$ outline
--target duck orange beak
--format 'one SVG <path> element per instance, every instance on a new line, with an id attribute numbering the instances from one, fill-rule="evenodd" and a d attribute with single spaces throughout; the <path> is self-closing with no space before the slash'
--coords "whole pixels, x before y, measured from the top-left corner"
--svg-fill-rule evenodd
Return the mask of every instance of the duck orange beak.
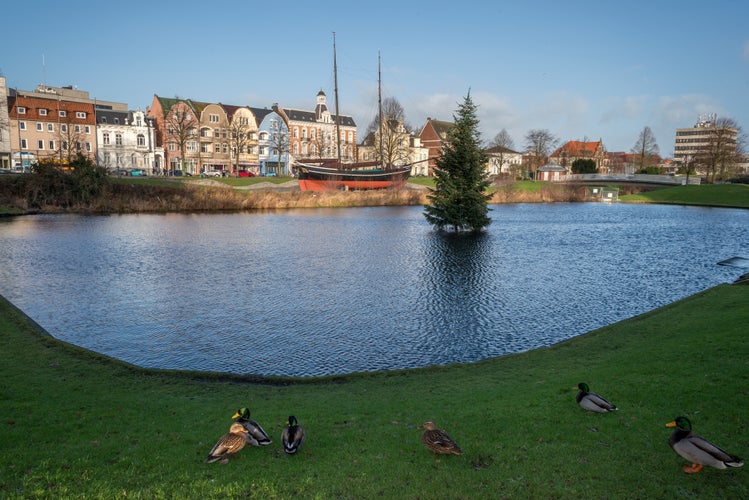
<path id="1" fill-rule="evenodd" d="M 677 425 L 675 421 L 673 421 L 671 422 L 666 424 L 666 427 L 676 427 Z"/>
<path id="2" fill-rule="evenodd" d="M 240 415 L 238 412 L 236 413 L 232 416 L 232 418 L 236 418 L 240 416 Z"/>

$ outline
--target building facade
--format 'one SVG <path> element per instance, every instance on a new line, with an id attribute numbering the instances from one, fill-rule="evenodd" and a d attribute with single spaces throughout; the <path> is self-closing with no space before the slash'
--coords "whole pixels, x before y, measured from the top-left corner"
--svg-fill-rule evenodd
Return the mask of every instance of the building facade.
<path id="1" fill-rule="evenodd" d="M 725 134 L 726 138 L 725 144 L 729 147 L 734 147 L 734 153 L 737 142 L 738 130 L 730 127 L 721 127 L 717 125 L 717 116 L 713 114 L 709 114 L 699 117 L 697 122 L 692 128 L 676 128 L 674 152 L 674 161 L 681 164 L 688 162 L 699 156 L 707 149 L 709 149 L 717 133 Z"/>
<path id="2" fill-rule="evenodd" d="M 485 150 L 488 157 L 487 167 L 487 173 L 492 176 L 509 175 L 514 176 L 522 168 L 523 158 L 522 153 L 517 152 L 502 146 L 495 146 Z"/>
<path id="3" fill-rule="evenodd" d="M 309 111 L 287 108 L 279 108 L 279 113 L 287 125 L 289 132 L 289 148 L 292 161 L 296 161 L 327 159 L 337 159 L 340 150 L 340 159 L 344 162 L 355 162 L 357 158 L 357 133 L 355 121 L 351 116 L 341 115 L 337 117 L 328 110 L 325 92 L 321 91 L 317 94 L 316 106 L 314 111 Z"/>
<path id="4" fill-rule="evenodd" d="M 96 153 L 97 163 L 112 173 L 122 174 L 135 170 L 143 170 L 148 176 L 160 173 L 163 167 L 163 152 L 155 147 L 155 130 L 153 124 L 153 119 L 147 117 L 143 111 L 117 111 L 106 107 L 96 106 L 95 110 L 96 118 L 96 138 L 97 142 Z"/>
<path id="5" fill-rule="evenodd" d="M 440 156 L 443 143 L 448 140 L 448 133 L 453 124 L 452 122 L 436 120 L 428 117 L 426 122 L 419 135 L 421 146 L 428 150 L 428 160 L 427 175 L 432 176 L 436 167 L 436 159 Z"/>
<path id="6" fill-rule="evenodd" d="M 278 106 L 274 104 L 273 110 L 252 108 L 258 122 L 258 157 L 261 175 L 285 176 L 292 175 L 289 161 L 290 139 L 289 128 L 279 111 Z"/>
<path id="7" fill-rule="evenodd" d="M 7 102 L 10 127 L 10 136 L 13 170 L 25 170 L 33 163 L 41 160 L 56 161 L 63 166 L 79 153 L 92 159 L 96 157 L 96 139 L 95 100 L 89 98 L 88 92 L 78 90 L 71 87 L 59 87 L 39 86 L 33 91 L 9 89 Z M 114 109 L 127 109 L 127 105 L 122 103 L 101 102 L 101 105 L 108 106 Z"/>
<path id="8" fill-rule="evenodd" d="M 6 80 L 4 77 L 0 76 L 0 169 L 4 169 L 9 170 L 11 167 L 11 149 L 10 126 L 10 121 L 8 111 L 8 106 Z"/>
<path id="9" fill-rule="evenodd" d="M 552 153 L 549 158 L 550 162 L 568 169 L 571 169 L 572 164 L 577 160 L 582 159 L 589 159 L 595 161 L 596 169 L 600 172 L 604 171 L 605 149 L 602 142 L 599 138 L 599 141 L 590 142 L 586 141 L 569 141 Z"/>

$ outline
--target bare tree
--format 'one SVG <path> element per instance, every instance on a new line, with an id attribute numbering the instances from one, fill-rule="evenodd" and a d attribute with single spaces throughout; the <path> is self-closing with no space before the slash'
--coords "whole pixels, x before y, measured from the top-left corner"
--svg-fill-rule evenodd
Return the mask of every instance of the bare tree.
<path id="1" fill-rule="evenodd" d="M 234 173 L 239 172 L 239 164 L 240 156 L 246 153 L 252 142 L 250 134 L 251 131 L 248 117 L 235 113 L 229 125 L 229 146 L 234 159 L 233 166 Z"/>
<path id="2" fill-rule="evenodd" d="M 199 124 L 198 120 L 188 104 L 180 100 L 169 110 L 165 119 L 167 131 L 169 138 L 176 143 L 181 155 L 180 158 L 180 169 L 184 171 L 184 166 L 188 141 L 196 140 Z"/>
<path id="3" fill-rule="evenodd" d="M 64 110 L 64 116 L 58 122 L 58 127 L 56 131 L 56 138 L 58 142 L 59 159 L 60 163 L 70 164 L 80 154 L 86 156 L 87 152 L 83 150 L 83 142 L 85 138 L 84 129 L 85 125 L 78 122 L 72 117 L 72 112 L 68 110 Z"/>
<path id="4" fill-rule="evenodd" d="M 279 117 L 271 120 L 270 127 L 270 135 L 269 140 L 270 152 L 270 156 L 276 158 L 276 172 L 278 175 L 282 175 L 286 174 L 286 166 L 282 160 L 284 159 L 289 151 L 289 137 L 288 130 L 284 122 Z"/>
<path id="5" fill-rule="evenodd" d="M 514 150 L 515 147 L 514 142 L 507 130 L 503 128 L 490 142 L 489 145 L 491 147 L 499 147 L 511 150 Z"/>
<path id="6" fill-rule="evenodd" d="M 537 168 L 547 161 L 548 157 L 552 153 L 559 141 L 559 139 L 546 129 L 532 129 L 525 136 L 526 151 L 531 157 L 531 170 L 534 181 L 536 178 L 536 172 Z"/>
<path id="7" fill-rule="evenodd" d="M 378 114 L 367 127 L 367 135 L 373 134 L 374 140 L 374 151 L 376 160 L 380 161 L 387 166 L 407 163 L 409 155 L 409 141 L 410 127 L 405 121 L 405 112 L 397 98 L 390 97 L 383 100 L 382 105 L 382 117 Z M 382 126 L 380 126 L 380 118 L 382 118 Z"/>
<path id="8" fill-rule="evenodd" d="M 716 178 L 725 179 L 734 174 L 744 150 L 744 135 L 736 121 L 730 118 L 718 118 L 707 127 L 708 137 L 704 145 L 700 147 L 693 159 L 695 163 L 702 166 L 705 170 L 711 182 L 715 182 Z"/>
<path id="9" fill-rule="evenodd" d="M 502 174 L 502 169 L 510 156 L 510 152 L 514 151 L 514 141 L 504 127 L 488 144 L 490 156 L 490 164 L 498 165 L 498 173 Z M 512 171 L 513 177 L 518 174 L 517 170 L 521 167 L 517 165 L 513 167 L 509 164 L 507 169 Z"/>
<path id="10" fill-rule="evenodd" d="M 649 126 L 645 126 L 643 130 L 640 133 L 637 141 L 630 152 L 635 156 L 635 162 L 640 170 L 644 169 L 655 164 L 660 160 L 659 156 L 659 148 L 654 135 Z"/>

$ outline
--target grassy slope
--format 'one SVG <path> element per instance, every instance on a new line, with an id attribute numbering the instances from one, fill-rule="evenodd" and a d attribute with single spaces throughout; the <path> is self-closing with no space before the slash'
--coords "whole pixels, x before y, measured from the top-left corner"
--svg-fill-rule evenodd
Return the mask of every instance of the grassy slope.
<path id="1" fill-rule="evenodd" d="M 619 200 L 629 202 L 662 203 L 724 207 L 749 208 L 749 185 L 741 184 L 725 184 L 721 185 L 708 184 L 704 185 L 690 185 L 656 190 L 634 195 L 621 196 Z"/>
<path id="2" fill-rule="evenodd" d="M 744 331 L 749 319 L 749 287 L 722 285 L 661 309 L 548 348 L 474 364 L 334 378 L 282 385 L 259 384 L 198 374 L 140 370 L 37 334 L 8 304 L 0 300 L 0 436 L 0 497 L 24 496 L 73 497 L 228 497 L 287 498 L 298 494 L 306 498 L 367 498 L 377 496 L 406 498 L 591 497 L 680 497 L 749 498 L 748 470 L 707 470 L 691 476 L 680 471 L 685 462 L 668 448 L 666 423 L 679 414 L 688 414 L 699 433 L 739 456 L 749 458 L 749 348 Z M 245 403 L 276 440 L 269 448 L 244 450 L 228 466 L 201 462 L 217 438 L 228 429 L 234 409 Z M 422 446 L 417 426 L 429 417 L 448 430 L 467 454 L 436 459 Z M 622 408 L 614 414 L 590 415 L 576 406 L 572 387 L 583 380 Z M 287 457 L 279 449 L 280 423 L 293 412 L 310 435 L 300 455 Z"/>

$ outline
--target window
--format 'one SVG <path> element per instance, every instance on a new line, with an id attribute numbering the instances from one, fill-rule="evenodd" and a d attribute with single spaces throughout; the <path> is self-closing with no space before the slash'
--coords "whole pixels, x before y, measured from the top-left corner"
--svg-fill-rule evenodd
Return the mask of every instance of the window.
<path id="1" fill-rule="evenodd" d="M 176 151 L 176 143 L 172 142 L 169 142 L 169 151 L 173 151 L 172 152 Z"/>
<path id="2" fill-rule="evenodd" d="M 110 153 L 104 153 L 104 164 L 108 166 L 109 165 L 111 160 L 111 156 Z"/>
<path id="3" fill-rule="evenodd" d="M 218 138 L 220 138 L 220 130 L 215 128 L 213 137 Z"/>
<path id="4" fill-rule="evenodd" d="M 293 132 L 293 137 L 298 139 L 299 135 L 298 131 L 299 132 L 297 127 L 294 127 Z"/>
<path id="5" fill-rule="evenodd" d="M 92 144 L 90 142 L 86 142 L 85 145 L 85 147 L 86 151 L 90 153 L 92 150 Z"/>
<path id="6" fill-rule="evenodd" d="M 26 114 L 26 108 L 24 107 L 19 106 L 17 109 L 18 114 Z"/>
<path id="7" fill-rule="evenodd" d="M 310 134 L 311 140 L 315 140 L 316 133 L 316 129 L 312 128 L 314 129 L 311 129 Z"/>
<path id="8" fill-rule="evenodd" d="M 223 143 L 222 148 L 224 154 L 227 154 L 228 152 L 228 145 L 225 143 Z"/>
<path id="9" fill-rule="evenodd" d="M 38 110 L 39 116 L 47 116 L 47 109 L 41 108 L 39 109 Z"/>
<path id="10" fill-rule="evenodd" d="M 302 139 L 307 139 L 307 130 L 308 129 L 304 128 L 302 130 Z"/>
<path id="11" fill-rule="evenodd" d="M 47 131 L 50 132 L 54 132 L 54 124 L 52 123 L 48 123 L 47 126 Z"/>
<path id="12" fill-rule="evenodd" d="M 86 134 L 90 134 L 90 127 L 89 125 L 85 125 L 84 127 L 84 131 Z"/>
<path id="13" fill-rule="evenodd" d="M 28 146 L 27 139 L 21 139 L 21 148 L 24 149 L 28 149 Z"/>
<path id="14" fill-rule="evenodd" d="M 78 134 L 79 132 L 80 134 L 81 130 L 80 125 L 74 125 L 74 133 Z"/>
<path id="15" fill-rule="evenodd" d="M 122 135 L 118 133 L 116 134 L 115 135 L 115 144 L 118 146 L 122 146 L 123 144 Z"/>
<path id="16" fill-rule="evenodd" d="M 36 125 L 36 130 L 40 132 L 43 131 L 43 124 L 39 122 L 37 122 Z"/>
<path id="17" fill-rule="evenodd" d="M 48 149 L 51 150 L 55 150 L 55 142 L 54 140 L 50 140 L 48 143 Z"/>
<path id="18" fill-rule="evenodd" d="M 62 141 L 62 149 L 65 151 L 69 150 L 68 149 L 68 142 L 66 141 Z"/>
<path id="19" fill-rule="evenodd" d="M 115 124 L 119 124 L 119 119 L 120 118 L 116 117 L 113 119 L 113 123 Z"/>
<path id="20" fill-rule="evenodd" d="M 138 134 L 137 137 L 137 146 L 141 147 L 145 147 L 145 136 L 142 134 Z"/>
<path id="21" fill-rule="evenodd" d="M 105 145 L 109 145 L 110 143 L 110 136 L 108 132 L 104 132 L 106 133 L 103 133 L 103 144 Z"/>
<path id="22" fill-rule="evenodd" d="M 20 121 L 19 124 L 19 129 L 22 130 L 26 130 L 26 122 L 22 121 Z"/>
<path id="23" fill-rule="evenodd" d="M 42 150 L 44 150 L 44 141 L 42 140 L 38 140 L 37 145 L 37 149 Z"/>
<path id="24" fill-rule="evenodd" d="M 58 116 L 61 117 L 65 117 L 67 116 L 67 112 L 64 110 L 59 110 L 58 112 Z"/>
<path id="25" fill-rule="evenodd" d="M 210 153 L 210 145 L 205 143 L 201 143 L 201 152 L 204 153 Z"/>
<path id="26" fill-rule="evenodd" d="M 84 112 L 79 112 L 81 111 L 77 112 L 76 113 L 76 118 L 83 119 L 87 118 L 86 117 L 86 113 Z"/>
<path id="27" fill-rule="evenodd" d="M 60 127 L 62 133 L 66 133 L 68 132 L 68 128 L 67 124 L 61 124 Z"/>
<path id="28" fill-rule="evenodd" d="M 209 117 L 209 122 L 212 123 L 219 123 L 219 115 L 215 114 L 210 114 Z"/>
<path id="29" fill-rule="evenodd" d="M 107 118 L 106 116 L 102 116 L 100 121 L 102 124 L 106 124 L 107 122 Z"/>

